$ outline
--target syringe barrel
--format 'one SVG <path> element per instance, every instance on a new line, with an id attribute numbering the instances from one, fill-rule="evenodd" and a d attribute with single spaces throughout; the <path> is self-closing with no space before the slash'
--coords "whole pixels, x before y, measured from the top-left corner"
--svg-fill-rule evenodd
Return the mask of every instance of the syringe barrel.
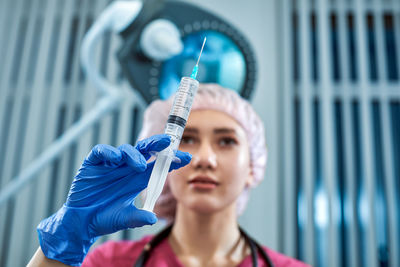
<path id="1" fill-rule="evenodd" d="M 199 82 L 196 80 L 189 77 L 182 77 L 178 90 L 175 96 L 173 105 L 170 112 L 168 119 L 168 123 L 173 123 L 181 126 L 184 128 L 189 115 L 194 98 L 195 95 L 199 86 Z"/>
<path id="2" fill-rule="evenodd" d="M 165 149 L 158 154 L 148 185 L 145 203 L 143 208 L 147 210 L 152 211 L 154 207 L 155 203 L 162 191 L 171 162 L 175 155 L 175 151 L 178 149 L 187 120 L 189 116 L 193 101 L 199 86 L 199 82 L 193 78 L 187 77 L 182 77 L 178 90 L 175 96 L 173 105 L 170 112 L 164 133 L 171 136 L 171 144 Z"/>
<path id="3" fill-rule="evenodd" d="M 197 92 L 199 86 L 199 82 L 193 78 L 187 77 L 182 77 L 178 90 L 175 96 L 173 105 L 170 112 L 165 129 L 164 133 L 171 136 L 171 144 L 170 146 L 174 151 L 178 149 L 181 138 L 188 118 L 190 113 L 194 98 Z"/>

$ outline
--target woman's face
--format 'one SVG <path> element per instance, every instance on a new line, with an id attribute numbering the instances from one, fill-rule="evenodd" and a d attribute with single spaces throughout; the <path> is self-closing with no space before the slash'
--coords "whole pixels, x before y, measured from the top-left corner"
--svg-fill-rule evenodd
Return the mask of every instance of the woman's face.
<path id="1" fill-rule="evenodd" d="M 191 163 L 185 167 L 172 172 L 169 177 L 169 185 L 172 193 L 179 203 L 185 207 L 201 213 L 210 213 L 218 211 L 230 206 L 235 205 L 236 200 L 245 187 L 250 184 L 252 180 L 249 150 L 245 131 L 234 119 L 222 112 L 211 110 L 200 110 L 198 111 L 192 111 L 184 132 L 179 149 L 183 151 L 190 152 L 193 156 Z"/>

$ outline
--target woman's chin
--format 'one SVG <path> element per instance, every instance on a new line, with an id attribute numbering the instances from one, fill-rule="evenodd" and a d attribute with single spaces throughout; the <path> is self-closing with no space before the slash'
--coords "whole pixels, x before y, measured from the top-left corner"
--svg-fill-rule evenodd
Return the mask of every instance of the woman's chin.
<path id="1" fill-rule="evenodd" d="M 220 205 L 216 205 L 217 202 L 209 199 L 199 199 L 197 200 L 193 200 L 188 203 L 185 206 L 194 212 L 203 215 L 210 215 L 215 213 L 223 209 Z"/>

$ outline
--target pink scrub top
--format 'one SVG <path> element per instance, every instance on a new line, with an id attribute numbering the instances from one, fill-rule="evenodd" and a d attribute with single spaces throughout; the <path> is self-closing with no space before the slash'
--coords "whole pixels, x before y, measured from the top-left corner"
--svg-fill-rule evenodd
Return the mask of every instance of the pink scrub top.
<path id="1" fill-rule="evenodd" d="M 87 255 L 81 267 L 98 266 L 109 266 L 132 267 L 134 263 L 142 251 L 145 245 L 151 240 L 152 236 L 147 236 L 138 241 L 109 241 L 96 248 Z M 147 261 L 145 266 L 170 267 L 184 267 L 184 266 L 175 255 L 167 239 L 165 239 L 151 251 L 151 255 Z M 263 247 L 275 266 L 309 266 L 304 263 L 274 251 L 268 248 Z M 251 257 L 249 254 L 237 267 L 251 267 L 252 265 Z M 259 267 L 266 267 L 265 263 L 259 254 L 258 259 Z"/>

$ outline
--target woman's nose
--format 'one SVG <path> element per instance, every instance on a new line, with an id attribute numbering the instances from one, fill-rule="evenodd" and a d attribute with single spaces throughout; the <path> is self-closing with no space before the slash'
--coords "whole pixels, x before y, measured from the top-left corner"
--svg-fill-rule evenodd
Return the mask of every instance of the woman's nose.
<path id="1" fill-rule="evenodd" d="M 209 169 L 213 169 L 217 167 L 217 157 L 210 144 L 202 144 L 197 152 L 193 154 L 192 161 L 193 165 L 194 164 L 195 168 Z"/>

